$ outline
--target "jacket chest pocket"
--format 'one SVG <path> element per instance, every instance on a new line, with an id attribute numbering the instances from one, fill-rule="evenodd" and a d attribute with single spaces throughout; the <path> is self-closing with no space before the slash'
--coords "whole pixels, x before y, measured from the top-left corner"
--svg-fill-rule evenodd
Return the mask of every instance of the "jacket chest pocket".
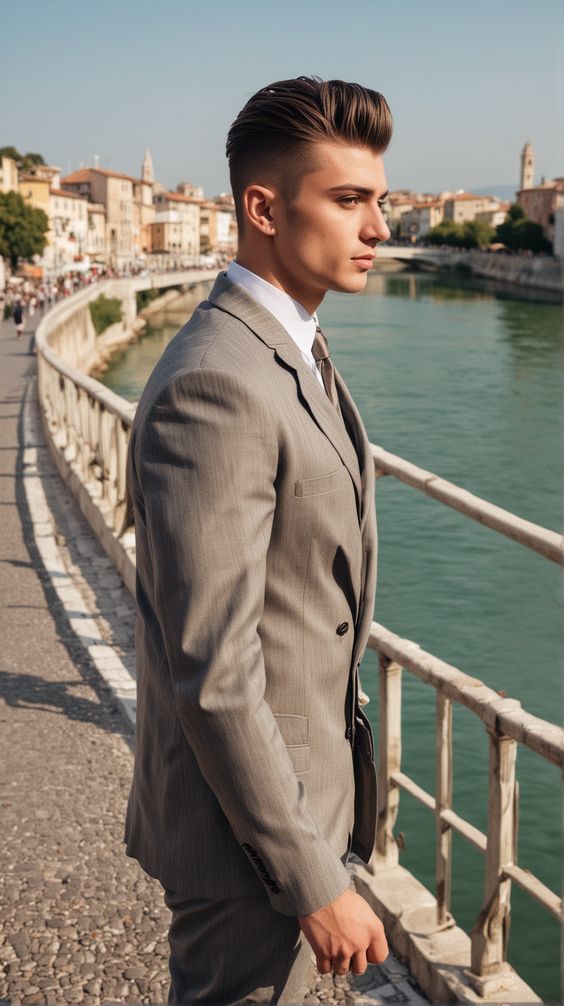
<path id="1" fill-rule="evenodd" d="M 295 481 L 294 495 L 298 497 L 308 497 L 321 495 L 335 491 L 345 487 L 350 477 L 347 467 L 343 464 L 335 470 L 328 473 L 310 478 Z"/>

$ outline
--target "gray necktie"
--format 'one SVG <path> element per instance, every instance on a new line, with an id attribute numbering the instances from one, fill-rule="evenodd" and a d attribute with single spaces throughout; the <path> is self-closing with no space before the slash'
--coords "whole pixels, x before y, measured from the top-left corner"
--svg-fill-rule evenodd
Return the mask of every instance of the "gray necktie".
<path id="1" fill-rule="evenodd" d="M 336 384 L 333 363 L 329 354 L 329 348 L 326 338 L 321 329 L 317 327 L 312 349 L 312 353 L 316 361 L 320 361 L 320 369 L 324 387 L 329 398 L 343 420 Z"/>

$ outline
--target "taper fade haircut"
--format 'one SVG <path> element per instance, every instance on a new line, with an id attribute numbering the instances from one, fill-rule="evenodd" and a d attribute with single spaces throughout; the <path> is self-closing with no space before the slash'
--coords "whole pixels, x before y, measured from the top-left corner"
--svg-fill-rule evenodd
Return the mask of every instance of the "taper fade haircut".
<path id="1" fill-rule="evenodd" d="M 298 194 L 303 175 L 316 166 L 315 152 L 311 145 L 323 141 L 341 142 L 349 145 L 368 148 L 382 154 L 390 144 L 394 122 L 387 101 L 381 93 L 357 84 L 337 79 L 325 81 L 316 76 L 300 76 L 272 83 L 262 88 L 249 99 L 229 129 L 226 148 L 239 233 L 243 233 L 244 217 L 242 198 L 245 188 L 252 183 L 263 184 L 274 182 L 280 189 L 287 203 L 291 204 Z"/>

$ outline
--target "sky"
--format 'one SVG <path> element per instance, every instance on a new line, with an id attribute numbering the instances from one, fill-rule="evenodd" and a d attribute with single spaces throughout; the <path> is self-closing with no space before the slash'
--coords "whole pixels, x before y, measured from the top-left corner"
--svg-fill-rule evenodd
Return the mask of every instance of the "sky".
<path id="1" fill-rule="evenodd" d="M 13 145 L 22 153 L 35 151 L 67 173 L 99 158 L 99 166 L 139 176 L 145 147 L 151 150 L 156 178 L 170 189 L 182 180 L 202 185 L 208 197 L 230 189 L 224 142 L 229 126 L 249 97 L 259 88 L 274 81 L 303 74 L 355 81 L 382 92 L 391 108 L 395 131 L 384 160 L 389 189 L 408 188 L 423 192 L 518 184 L 520 151 L 527 140 L 532 141 L 536 161 L 535 182 L 564 174 L 564 0 L 369 0 L 279 0 L 216 0 L 212 3 L 177 0 L 27 0 L 23 8 L 11 0 L 0 0 L 0 27 L 4 40 L 0 65 L 0 146 Z"/>

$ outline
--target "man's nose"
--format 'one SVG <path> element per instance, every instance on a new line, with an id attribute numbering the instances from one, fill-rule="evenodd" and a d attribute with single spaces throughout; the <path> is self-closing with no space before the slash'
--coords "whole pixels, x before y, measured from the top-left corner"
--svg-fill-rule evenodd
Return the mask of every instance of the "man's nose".
<path id="1" fill-rule="evenodd" d="M 361 237 L 365 240 L 368 240 L 376 238 L 378 242 L 384 242 L 388 240 L 391 233 L 381 210 L 378 206 L 370 215 L 369 219 L 366 220 Z"/>

